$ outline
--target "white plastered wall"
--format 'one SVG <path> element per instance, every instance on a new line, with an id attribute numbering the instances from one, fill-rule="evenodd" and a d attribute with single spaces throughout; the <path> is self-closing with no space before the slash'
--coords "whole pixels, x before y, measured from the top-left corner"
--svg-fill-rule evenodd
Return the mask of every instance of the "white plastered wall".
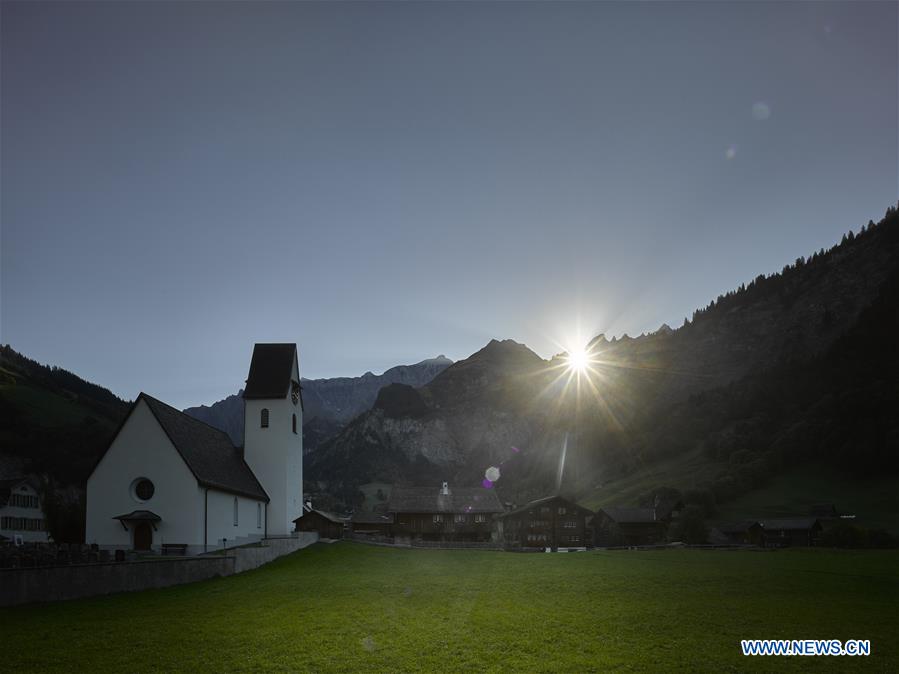
<path id="1" fill-rule="evenodd" d="M 208 517 L 207 546 L 210 551 L 222 547 L 222 538 L 227 539 L 226 546 L 239 545 L 261 539 L 265 533 L 266 504 L 261 501 L 211 489 L 208 493 Z M 234 504 L 236 498 L 238 506 L 238 525 L 234 526 Z"/>
<path id="2" fill-rule="evenodd" d="M 184 543 L 200 546 L 203 542 L 203 490 L 199 489 L 196 479 L 153 415 L 144 400 L 139 401 L 87 482 L 86 543 L 97 543 L 103 546 L 128 547 L 132 546 L 132 531 L 126 531 L 115 517 L 136 510 L 149 510 L 162 517 L 153 534 L 153 547 L 158 548 L 161 543 Z M 137 478 L 148 478 L 156 488 L 152 497 L 143 503 L 133 495 L 132 485 Z"/>

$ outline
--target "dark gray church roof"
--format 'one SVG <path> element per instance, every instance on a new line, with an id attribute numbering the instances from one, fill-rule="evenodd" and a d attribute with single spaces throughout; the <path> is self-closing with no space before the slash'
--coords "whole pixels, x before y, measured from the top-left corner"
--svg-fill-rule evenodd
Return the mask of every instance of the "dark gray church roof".
<path id="1" fill-rule="evenodd" d="M 296 351 L 296 344 L 292 343 L 255 344 L 245 389 L 243 395 L 244 399 L 278 399 L 285 398 L 290 390 L 293 362 Z"/>
<path id="2" fill-rule="evenodd" d="M 235 447 L 226 433 L 192 417 L 142 392 L 135 402 L 135 406 L 143 399 L 198 481 L 203 486 L 266 501 L 270 499 L 245 461 L 241 451 Z"/>

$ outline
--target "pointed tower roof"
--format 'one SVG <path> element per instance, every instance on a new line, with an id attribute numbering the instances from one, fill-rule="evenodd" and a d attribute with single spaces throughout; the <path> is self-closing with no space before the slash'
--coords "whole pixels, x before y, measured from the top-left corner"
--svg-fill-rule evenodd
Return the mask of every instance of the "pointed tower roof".
<path id="1" fill-rule="evenodd" d="M 244 399 L 278 399 L 286 397 L 289 393 L 296 349 L 296 343 L 265 343 L 255 345 L 245 389 L 243 395 Z"/>

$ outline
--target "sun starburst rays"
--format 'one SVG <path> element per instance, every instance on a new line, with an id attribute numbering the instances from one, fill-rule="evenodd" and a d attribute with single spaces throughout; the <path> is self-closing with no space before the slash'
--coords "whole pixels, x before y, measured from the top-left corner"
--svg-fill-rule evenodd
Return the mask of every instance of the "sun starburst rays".
<path id="1" fill-rule="evenodd" d="M 613 395 L 613 382 L 610 374 L 617 364 L 606 357 L 594 342 L 585 346 L 570 346 L 552 360 L 542 374 L 549 372 L 552 376 L 537 396 L 551 402 L 552 412 L 560 413 L 574 397 L 574 402 L 578 407 L 595 405 L 595 409 L 608 419 L 614 426 L 621 428 L 621 422 L 608 396 Z"/>

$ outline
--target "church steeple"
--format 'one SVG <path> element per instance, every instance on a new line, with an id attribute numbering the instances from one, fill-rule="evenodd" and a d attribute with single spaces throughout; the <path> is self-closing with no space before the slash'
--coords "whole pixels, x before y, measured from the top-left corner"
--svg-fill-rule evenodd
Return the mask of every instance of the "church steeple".
<path id="1" fill-rule="evenodd" d="M 243 398 L 245 406 L 244 457 L 271 499 L 268 508 L 268 535 L 285 535 L 293 530 L 293 520 L 301 515 L 302 501 L 302 402 L 296 345 L 291 343 L 255 344 Z"/>

